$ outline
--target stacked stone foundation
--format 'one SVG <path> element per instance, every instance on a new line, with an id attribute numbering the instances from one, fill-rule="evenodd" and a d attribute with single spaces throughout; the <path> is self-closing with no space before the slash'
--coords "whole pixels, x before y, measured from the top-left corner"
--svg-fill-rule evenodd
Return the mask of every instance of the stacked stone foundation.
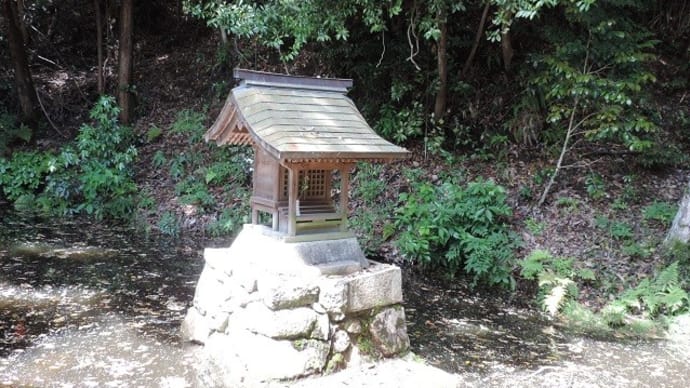
<path id="1" fill-rule="evenodd" d="M 339 244 L 335 239 L 325 243 L 323 252 L 313 242 L 306 248 L 310 252 L 307 262 L 294 259 L 294 252 L 305 248 L 297 243 L 276 242 L 275 238 L 263 235 L 257 228 L 245 227 L 231 247 L 226 249 L 206 249 L 204 254 L 206 262 L 198 283 L 193 303 L 182 326 L 182 334 L 184 338 L 204 345 L 198 371 L 199 383 L 203 386 L 254 386 L 265 382 L 290 380 L 309 375 L 333 372 L 358 363 L 366 357 L 389 357 L 407 352 L 409 345 L 402 303 L 401 272 L 397 266 L 363 261 L 363 254 L 355 252 L 352 259 L 328 260 L 329 255 Z M 352 242 L 342 241 L 350 247 Z M 287 264 L 284 259 L 292 255 Z"/>

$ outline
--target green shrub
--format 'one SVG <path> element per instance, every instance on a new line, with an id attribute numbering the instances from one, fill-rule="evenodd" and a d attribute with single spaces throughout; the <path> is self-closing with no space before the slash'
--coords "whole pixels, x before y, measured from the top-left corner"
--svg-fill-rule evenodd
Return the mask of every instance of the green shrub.
<path id="1" fill-rule="evenodd" d="M 217 219 L 207 225 L 206 230 L 210 235 L 215 237 L 227 235 L 232 235 L 238 232 L 245 223 L 249 222 L 250 209 L 249 202 L 250 192 L 247 190 L 239 189 L 235 191 L 235 197 L 230 207 L 224 209 Z"/>
<path id="2" fill-rule="evenodd" d="M 159 168 L 166 164 L 167 160 L 165 155 L 161 150 L 157 150 L 159 151 L 156 151 L 152 158 L 152 163 L 154 168 Z"/>
<path id="3" fill-rule="evenodd" d="M 367 205 L 373 205 L 381 195 L 385 192 L 386 186 L 386 182 L 380 178 L 383 168 L 381 165 L 366 163 L 359 163 L 357 166 L 357 172 L 353 180 L 353 191 L 352 189 L 353 198 L 360 200 Z"/>
<path id="4" fill-rule="evenodd" d="M 656 222 L 664 226 L 668 226 L 671 222 L 677 211 L 677 207 L 676 205 L 665 202 L 654 201 L 653 203 L 643 208 L 643 219 L 648 222 Z"/>
<path id="5" fill-rule="evenodd" d="M 248 183 L 247 178 L 251 175 L 252 161 L 250 147 L 227 147 L 219 148 L 214 145 L 211 145 L 213 151 L 211 154 L 211 160 L 207 162 L 206 167 L 201 167 L 205 183 L 211 185 L 221 185 L 231 181 L 242 183 Z"/>
<path id="6" fill-rule="evenodd" d="M 653 251 L 654 253 L 655 248 L 647 244 L 643 244 L 636 242 L 630 242 L 623 245 L 621 251 L 623 254 L 632 258 L 637 258 L 646 259 L 652 256 Z"/>
<path id="7" fill-rule="evenodd" d="M 0 111 L 0 157 L 7 152 L 9 144 L 18 139 L 28 142 L 31 139 L 32 133 L 31 129 L 27 126 L 22 124 L 17 125 L 16 121 L 16 117 L 4 111 Z"/>
<path id="8" fill-rule="evenodd" d="M 146 139 L 148 143 L 152 142 L 162 135 L 162 129 L 154 124 L 149 129 L 146 134 Z"/>
<path id="9" fill-rule="evenodd" d="M 204 113 L 186 109 L 181 111 L 177 114 L 176 121 L 171 126 L 171 132 L 175 134 L 183 134 L 190 135 L 188 140 L 190 144 L 194 144 L 200 142 L 205 131 L 205 127 L 204 123 L 206 116 Z"/>
<path id="10" fill-rule="evenodd" d="M 656 136 L 654 139 L 654 146 L 642 149 L 639 155 L 635 160 L 637 164 L 644 168 L 653 170 L 668 167 L 677 167 L 687 165 L 690 158 L 678 145 L 671 142 L 661 136 Z"/>
<path id="11" fill-rule="evenodd" d="M 424 122 L 423 107 L 421 103 L 415 101 L 411 107 L 397 108 L 390 104 L 384 105 L 381 109 L 381 115 L 374 127 L 375 131 L 384 137 L 397 143 L 402 143 L 410 139 L 421 137 L 424 134 L 423 129 Z"/>
<path id="12" fill-rule="evenodd" d="M 133 178 L 133 163 L 137 155 L 137 149 L 132 145 L 134 138 L 130 128 L 119 125 L 117 121 L 119 110 L 112 97 L 102 96 L 89 113 L 94 124 L 83 124 L 74 143 L 64 146 L 58 154 L 31 152 L 19 152 L 14 154 L 10 160 L 0 159 L 0 185 L 8 199 L 15 201 L 22 197 L 19 206 L 23 208 L 30 208 L 30 200 L 35 199 L 35 208 L 49 214 L 67 215 L 85 213 L 100 218 L 108 217 L 122 219 L 128 218 L 136 208 L 136 198 L 137 188 Z"/>
<path id="13" fill-rule="evenodd" d="M 620 241 L 626 241 L 631 239 L 634 237 L 634 233 L 632 227 L 626 223 L 620 221 L 610 220 L 607 216 L 601 215 L 597 215 L 595 218 L 595 223 L 597 227 L 607 232 L 608 235 L 614 239 Z"/>
<path id="14" fill-rule="evenodd" d="M 180 228 L 179 221 L 177 217 L 174 212 L 170 211 L 165 211 L 161 216 L 157 224 L 158 228 L 160 232 L 166 235 L 173 237 L 177 237 L 180 232 Z"/>
<path id="15" fill-rule="evenodd" d="M 606 187 L 603 179 L 600 175 L 595 173 L 591 173 L 585 178 L 586 191 L 590 198 L 596 200 L 604 198 L 606 195 Z"/>
<path id="16" fill-rule="evenodd" d="M 392 216 L 394 204 L 383 198 L 387 185 L 385 180 L 381 179 L 382 166 L 368 163 L 359 163 L 352 184 L 352 203 L 357 204 L 358 208 L 349 219 L 350 226 L 356 235 L 366 255 L 376 255 L 380 250 L 383 243 L 390 238 L 392 223 Z"/>
<path id="17" fill-rule="evenodd" d="M 668 243 L 665 245 L 663 252 L 666 262 L 678 262 L 679 278 L 680 286 L 687 290 L 690 289 L 690 243 L 684 243 L 676 240 Z"/>
<path id="18" fill-rule="evenodd" d="M 179 195 L 181 193 L 180 202 L 184 204 L 194 205 L 198 208 L 205 210 L 212 208 L 215 204 L 215 200 L 205 183 L 191 179 L 191 181 L 187 180 L 181 181 L 176 187 L 176 191 L 180 190 Z"/>
<path id="19" fill-rule="evenodd" d="M 45 177 L 49 171 L 48 164 L 49 154 L 32 151 L 33 152 L 15 152 L 10 159 L 0 158 L 0 185 L 6 198 L 13 202 L 19 198 L 26 195 L 33 195 L 44 183 Z"/>
<path id="20" fill-rule="evenodd" d="M 547 225 L 545 222 L 540 222 L 535 219 L 531 217 L 525 220 L 525 225 L 528 230 L 532 235 L 537 236 L 541 235 L 546 229 Z"/>
<path id="21" fill-rule="evenodd" d="M 50 181 L 44 194 L 50 197 L 65 200 L 73 204 L 75 212 L 84 212 L 98 218 L 109 217 L 121 219 L 127 219 L 136 208 L 136 199 L 137 187 L 133 179 L 133 165 L 138 152 L 133 144 L 134 136 L 131 128 L 119 125 L 118 120 L 119 109 L 113 97 L 105 96 L 100 98 L 89 114 L 95 124 L 85 124 L 81 126 L 74 149 L 69 146 L 64 148 L 60 155 L 50 165 L 51 172 Z"/>
<path id="22" fill-rule="evenodd" d="M 461 269 L 473 278 L 472 285 L 481 281 L 492 285 L 498 284 L 514 288 L 514 280 L 512 276 L 514 251 L 519 245 L 519 239 L 510 229 L 507 219 L 513 214 L 506 202 L 506 190 L 492 181 L 478 179 L 463 187 L 450 182 L 445 182 L 437 186 L 427 183 L 413 185 L 411 192 L 401 194 L 403 205 L 396 212 L 396 226 L 400 232 L 396 243 L 404 257 L 426 266 L 443 268 L 449 275 L 454 275 Z"/>

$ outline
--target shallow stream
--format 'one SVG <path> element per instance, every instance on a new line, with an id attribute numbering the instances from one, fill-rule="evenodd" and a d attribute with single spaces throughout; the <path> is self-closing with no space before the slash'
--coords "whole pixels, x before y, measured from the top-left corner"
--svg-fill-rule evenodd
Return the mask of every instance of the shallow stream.
<path id="1" fill-rule="evenodd" d="M 197 347 L 182 342 L 179 336 L 179 326 L 192 299 L 197 279 L 202 268 L 201 243 L 185 241 L 149 241 L 130 229 L 76 222 L 49 223 L 0 214 L 0 387 L 189 387 L 194 385 L 193 364 Z M 690 387 L 690 352 L 665 341 L 609 342 L 564 333 L 531 309 L 495 296 L 471 293 L 462 287 L 451 287 L 406 271 L 404 282 L 408 327 L 414 352 L 432 364 L 460 375 L 467 386 L 621 386 Z"/>

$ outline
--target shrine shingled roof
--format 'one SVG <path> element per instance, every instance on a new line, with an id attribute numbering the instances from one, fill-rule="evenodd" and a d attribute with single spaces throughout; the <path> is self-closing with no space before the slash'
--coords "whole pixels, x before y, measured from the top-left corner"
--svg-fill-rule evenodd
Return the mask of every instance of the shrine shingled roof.
<path id="1" fill-rule="evenodd" d="M 299 161 L 329 159 L 354 160 L 388 160 L 405 158 L 409 155 L 408 151 L 385 140 L 375 133 L 346 94 L 348 88 L 352 86 L 352 80 L 302 77 L 235 69 L 234 77 L 241 80 L 240 85 L 231 91 L 220 114 L 205 136 L 206 141 L 214 141 L 219 145 L 231 144 L 242 145 L 255 143 L 281 161 Z"/>

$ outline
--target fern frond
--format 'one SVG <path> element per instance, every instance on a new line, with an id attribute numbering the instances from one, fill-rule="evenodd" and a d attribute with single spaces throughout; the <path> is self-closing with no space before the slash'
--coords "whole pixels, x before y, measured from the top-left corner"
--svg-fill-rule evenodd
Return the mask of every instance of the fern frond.
<path id="1" fill-rule="evenodd" d="M 563 278 L 556 278 L 556 284 L 548 293 L 544 299 L 543 304 L 544 309 L 551 315 L 553 316 L 557 315 L 565 301 L 566 301 L 569 294 L 568 289 L 575 284 L 571 279 Z"/>
<path id="2" fill-rule="evenodd" d="M 553 272 L 549 271 L 543 271 L 538 274 L 538 286 L 541 288 L 545 287 L 543 286 L 555 285 L 558 283 L 558 279 L 559 279 Z"/>
<path id="3" fill-rule="evenodd" d="M 688 293 L 684 290 L 678 286 L 674 286 L 669 288 L 662 298 L 663 303 L 671 314 L 674 314 L 681 311 L 685 307 L 687 306 L 689 300 Z"/>
<path id="4" fill-rule="evenodd" d="M 552 288 L 548 295 L 544 298 L 544 308 L 550 315 L 555 316 L 558 312 L 563 301 L 567 293 L 565 287 L 561 286 L 557 286 Z"/>
<path id="5" fill-rule="evenodd" d="M 678 261 L 676 261 L 671 264 L 658 273 L 654 280 L 653 285 L 654 290 L 658 292 L 663 292 L 669 289 L 678 285 L 679 279 Z"/>
<path id="6" fill-rule="evenodd" d="M 548 251 L 540 249 L 536 249 L 531 252 L 525 259 L 525 261 L 534 261 L 539 262 L 548 261 L 552 259 L 552 256 Z"/>
<path id="7" fill-rule="evenodd" d="M 521 270 L 520 274 L 526 279 L 530 280 L 534 280 L 538 275 L 544 271 L 544 266 L 541 261 L 533 258 L 533 253 L 519 263 Z"/>

